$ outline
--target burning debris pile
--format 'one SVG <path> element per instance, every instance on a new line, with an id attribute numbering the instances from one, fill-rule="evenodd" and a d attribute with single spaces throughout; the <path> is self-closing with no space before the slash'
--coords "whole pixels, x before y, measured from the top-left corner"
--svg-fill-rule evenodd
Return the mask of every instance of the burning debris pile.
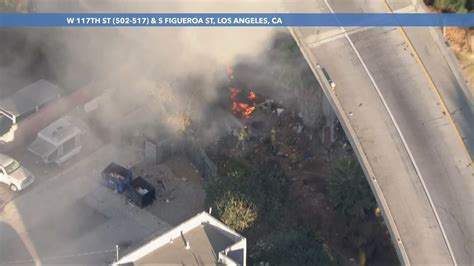
<path id="1" fill-rule="evenodd" d="M 232 135 L 237 138 L 237 143 L 232 150 L 239 153 L 249 147 L 255 152 L 267 150 L 268 147 L 274 155 L 279 155 L 284 157 L 288 157 L 290 153 L 295 152 L 295 145 L 299 146 L 299 142 L 293 140 L 304 138 L 303 134 L 303 124 L 299 120 L 298 115 L 290 109 L 283 108 L 283 104 L 249 89 L 255 86 L 243 83 L 241 79 L 237 80 L 234 77 L 234 73 L 232 67 L 227 67 L 228 86 L 230 91 L 231 111 L 236 118 L 242 118 L 240 121 L 241 125 L 240 128 L 234 128 Z"/>
<path id="2" fill-rule="evenodd" d="M 256 94 L 252 91 L 249 92 L 244 100 L 245 101 L 243 101 L 238 98 L 243 98 L 241 95 L 242 90 L 235 88 L 230 88 L 230 94 L 231 92 L 230 98 L 232 102 L 232 112 L 236 115 L 245 118 L 250 118 L 251 114 L 256 110 L 256 106 L 255 102 L 256 98 Z"/>
<path id="3" fill-rule="evenodd" d="M 227 67 L 227 73 L 230 86 L 230 98 L 232 102 L 232 106 L 231 109 L 233 113 L 237 116 L 245 118 L 249 118 L 256 109 L 256 103 L 257 97 L 254 91 L 249 91 L 245 98 L 242 94 L 242 90 L 233 86 L 233 78 L 234 80 L 233 70 L 231 67 Z"/>
<path id="4" fill-rule="evenodd" d="M 273 88 L 280 88 L 278 83 L 268 76 L 261 79 L 254 77 L 255 69 L 251 71 L 246 69 L 247 65 L 236 65 L 236 71 L 231 67 L 227 67 L 227 77 L 226 92 L 230 94 L 230 101 L 227 105 L 237 123 L 232 124 L 230 134 L 225 141 L 227 149 L 220 149 L 217 153 L 222 152 L 221 156 L 239 156 L 247 152 L 260 153 L 277 158 L 285 165 L 292 169 L 302 167 L 315 158 L 327 160 L 333 156 L 345 155 L 349 152 L 340 148 L 338 143 L 332 142 L 328 144 L 322 140 L 322 125 L 318 122 L 324 114 L 321 109 L 321 98 L 310 90 L 306 90 L 302 93 L 287 94 L 285 97 L 273 92 Z M 305 110 L 311 106 L 312 116 L 305 116 Z M 307 101 L 306 105 L 300 101 L 304 97 Z"/>
<path id="5" fill-rule="evenodd" d="M 250 118 L 254 114 L 257 109 L 274 112 L 280 115 L 284 109 L 273 100 L 265 97 L 259 94 L 252 90 L 246 90 L 239 88 L 239 87 L 234 80 L 233 70 L 231 67 L 227 67 L 227 73 L 228 77 L 230 94 L 231 106 L 231 110 L 234 115 L 239 118 Z"/>

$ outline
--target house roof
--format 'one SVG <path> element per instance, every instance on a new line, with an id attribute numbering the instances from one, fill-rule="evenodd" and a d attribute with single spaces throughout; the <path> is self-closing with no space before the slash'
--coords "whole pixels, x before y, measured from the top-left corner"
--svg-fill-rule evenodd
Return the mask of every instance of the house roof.
<path id="1" fill-rule="evenodd" d="M 120 259 L 115 265 L 221 265 L 222 263 L 232 265 L 246 265 L 245 261 L 246 251 L 246 239 L 207 213 L 203 212 L 176 227 Z"/>
<path id="2" fill-rule="evenodd" d="M 230 238 L 224 234 L 217 228 L 210 225 L 204 224 L 196 227 L 179 238 L 151 252 L 133 263 L 137 266 L 142 265 L 158 264 L 169 265 L 211 265 L 216 263 L 217 259 L 217 254 L 225 249 L 234 243 L 233 239 Z M 189 249 L 186 248 L 186 240 L 189 244 Z"/>
<path id="3" fill-rule="evenodd" d="M 41 79 L 25 87 L 18 91 L 10 97 L 4 99 L 0 99 L 0 109 L 4 110 L 13 116 L 17 117 L 28 112 L 35 110 L 37 106 L 40 106 L 50 101 L 59 97 L 60 93 L 59 87 L 52 83 L 46 80 Z"/>

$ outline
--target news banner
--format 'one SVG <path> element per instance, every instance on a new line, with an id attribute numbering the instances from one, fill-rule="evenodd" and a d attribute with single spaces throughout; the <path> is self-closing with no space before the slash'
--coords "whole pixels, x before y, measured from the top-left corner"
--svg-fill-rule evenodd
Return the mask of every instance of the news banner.
<path id="1" fill-rule="evenodd" d="M 474 26 L 474 13 L 465 14 L 449 13 L 440 14 L 424 13 L 290 13 L 184 13 L 165 13 L 161 14 L 147 13 L 28 13 L 1 13 L 0 18 L 0 27 L 139 27 L 143 26 L 180 27 L 210 27 L 214 26 L 237 27 L 280 27 L 303 26 L 325 26 L 329 27 L 350 26 L 418 26 L 422 27 L 431 26 L 455 26 L 470 27 Z"/>

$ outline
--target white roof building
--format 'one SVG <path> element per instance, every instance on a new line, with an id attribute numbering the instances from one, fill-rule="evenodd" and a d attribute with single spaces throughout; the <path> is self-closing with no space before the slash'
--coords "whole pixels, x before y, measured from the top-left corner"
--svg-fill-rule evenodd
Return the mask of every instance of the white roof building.
<path id="1" fill-rule="evenodd" d="M 216 219 L 206 212 L 202 212 L 155 239 L 128 254 L 120 259 L 114 265 L 189 265 L 246 265 L 246 254 L 247 250 L 245 238 Z"/>

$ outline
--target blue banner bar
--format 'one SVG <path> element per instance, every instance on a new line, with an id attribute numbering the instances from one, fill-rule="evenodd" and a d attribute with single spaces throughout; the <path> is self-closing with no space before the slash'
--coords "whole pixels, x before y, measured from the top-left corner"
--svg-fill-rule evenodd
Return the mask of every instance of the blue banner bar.
<path id="1" fill-rule="evenodd" d="M 338 13 L 334 14 L 326 13 L 309 14 L 305 13 L 292 14 L 284 13 L 202 13 L 166 13 L 160 14 L 146 13 L 50 13 L 2 13 L 0 17 L 0 27 L 129 27 L 153 26 L 164 27 L 213 27 L 217 26 L 232 27 L 259 27 L 320 26 L 324 27 L 337 26 L 451 26 L 474 27 L 474 13 L 456 14 L 452 13 L 444 14 L 382 13 Z"/>

